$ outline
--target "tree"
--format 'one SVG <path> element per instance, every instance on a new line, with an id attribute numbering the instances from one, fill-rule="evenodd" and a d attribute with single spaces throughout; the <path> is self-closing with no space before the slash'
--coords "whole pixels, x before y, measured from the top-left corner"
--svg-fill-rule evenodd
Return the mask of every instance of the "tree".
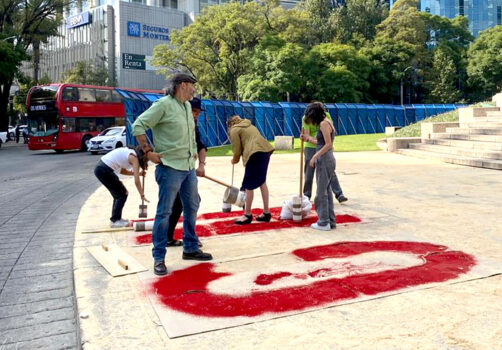
<path id="1" fill-rule="evenodd" d="M 367 80 L 370 72 L 370 61 L 365 55 L 359 52 L 353 47 L 348 45 L 334 44 L 320 44 L 312 48 L 309 54 L 305 65 L 306 93 L 304 97 L 305 100 L 319 100 L 327 102 L 358 102 L 362 100 L 364 95 L 369 87 Z"/>
<path id="2" fill-rule="evenodd" d="M 188 71 L 195 75 L 204 90 L 219 98 L 238 99 L 238 78 L 248 72 L 250 54 L 267 30 L 267 25 L 260 5 L 254 2 L 244 3 L 232 2 L 219 6 L 207 7 L 199 17 L 190 25 L 172 33 L 170 45 L 162 45 L 155 47 L 152 65 L 171 67 L 163 70 L 168 76 L 174 71 L 184 70 Z"/>
<path id="3" fill-rule="evenodd" d="M 5 68 L 0 76 L 0 130 L 6 130 L 8 125 L 7 107 L 8 109 L 10 90 L 21 61 L 27 58 L 26 51 L 41 32 L 45 28 L 46 21 L 53 21 L 55 26 L 60 25 L 62 9 L 67 4 L 67 0 L 4 0 L 0 2 L 0 38 L 3 39 L 0 45 L 0 52 L 3 64 L 2 68 Z"/>
<path id="4" fill-rule="evenodd" d="M 336 8 L 330 18 L 331 25 L 334 31 L 334 36 L 335 40 L 341 43 L 347 43 L 364 40 L 369 41 L 373 40 L 376 34 L 376 26 L 382 22 L 388 15 L 388 2 L 380 0 L 347 0 L 345 6 Z"/>
<path id="5" fill-rule="evenodd" d="M 406 42 L 414 46 L 417 51 L 417 55 L 423 53 L 427 39 L 428 34 L 426 30 L 426 23 L 424 18 L 418 10 L 418 4 L 417 0 L 398 0 L 393 6 L 389 13 L 389 16 L 381 23 L 377 27 L 377 37 L 391 39 Z"/>
<path id="6" fill-rule="evenodd" d="M 368 82 L 371 87 L 365 96 L 364 100 L 371 103 L 393 103 L 398 97 L 400 80 L 404 77 L 403 74 L 406 68 L 413 65 L 413 58 L 415 54 L 414 46 L 406 42 L 394 40 L 386 38 L 377 38 L 370 46 L 361 49 L 362 53 L 370 60 L 371 71 L 369 75 Z"/>
<path id="7" fill-rule="evenodd" d="M 304 66 L 305 57 L 307 52 L 300 45 L 286 42 L 276 36 L 264 36 L 260 43 L 254 50 L 250 60 L 250 72 L 240 77 L 238 81 L 238 87 L 239 95 L 245 100 L 263 100 L 276 102 L 286 100 L 290 95 L 294 101 L 300 98 L 304 80 L 302 73 Z"/>
<path id="8" fill-rule="evenodd" d="M 443 49 L 437 49 L 434 53 L 434 57 L 431 72 L 432 77 L 429 83 L 431 86 L 431 91 L 429 96 L 426 100 L 427 103 L 457 103 L 460 97 L 460 93 L 456 87 L 457 75 L 457 70 L 453 60 Z"/>
<path id="9" fill-rule="evenodd" d="M 306 12 L 308 13 L 311 20 L 311 26 L 316 30 L 317 34 L 317 43 L 326 43 L 331 41 L 333 37 L 333 29 L 329 20 L 334 8 L 331 0 L 305 0 L 304 7 Z"/>
<path id="10" fill-rule="evenodd" d="M 37 82 L 33 79 L 20 73 L 17 76 L 17 82 L 19 86 L 19 90 L 14 97 L 13 102 L 15 111 L 20 114 L 26 114 L 26 101 L 28 92 L 33 86 L 46 84 L 50 84 L 51 82 L 50 78 L 46 75 L 40 78 Z"/>
<path id="11" fill-rule="evenodd" d="M 479 36 L 471 45 L 468 50 L 467 57 L 468 63 L 467 67 L 468 81 L 472 100 L 479 101 L 491 97 L 502 90 L 502 55 L 499 53 L 502 52 L 502 26 L 497 26 L 480 32 Z"/>
<path id="12" fill-rule="evenodd" d="M 96 67 L 89 62 L 81 61 L 76 63 L 74 68 L 63 72 L 62 77 L 63 82 L 68 83 L 81 84 L 88 85 L 111 86 L 115 85 L 110 81 L 108 72 L 106 68 L 100 67 Z"/>

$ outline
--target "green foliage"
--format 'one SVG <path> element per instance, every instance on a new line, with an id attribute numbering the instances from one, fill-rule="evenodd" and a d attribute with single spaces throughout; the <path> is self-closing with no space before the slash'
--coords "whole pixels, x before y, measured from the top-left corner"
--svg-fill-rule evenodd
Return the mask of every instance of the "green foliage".
<path id="1" fill-rule="evenodd" d="M 395 95 L 399 94 L 399 87 L 400 81 L 406 68 L 411 66 L 415 53 L 413 45 L 404 41 L 394 40 L 389 38 L 379 37 L 374 41 L 372 45 L 361 50 L 363 54 L 367 56 L 371 63 L 371 71 L 368 79 L 371 87 L 365 97 L 365 100 L 372 103 L 392 103 Z"/>
<path id="2" fill-rule="evenodd" d="M 334 31 L 329 19 L 333 11 L 330 0 L 305 0 L 304 6 L 306 11 L 309 15 L 310 19 L 310 25 L 316 30 L 318 43 L 325 43 L 330 41 L 333 37 Z"/>
<path id="3" fill-rule="evenodd" d="M 369 87 L 367 79 L 370 72 L 370 62 L 367 57 L 359 52 L 353 47 L 349 45 L 333 44 L 319 44 L 310 51 L 307 59 L 305 75 L 309 77 L 306 82 L 307 96 L 314 100 L 325 101 L 350 102 L 357 102 L 361 101 L 365 92 Z"/>
<path id="4" fill-rule="evenodd" d="M 468 80 L 471 90 L 471 96 L 473 100 L 477 101 L 488 98 L 502 90 L 502 26 L 496 26 L 480 33 L 478 37 L 469 48 L 467 55 L 468 63 L 467 68 Z"/>
<path id="5" fill-rule="evenodd" d="M 96 67 L 90 63 L 85 61 L 81 61 L 76 63 L 74 68 L 63 72 L 62 77 L 63 82 L 68 83 L 89 85 L 110 86 L 114 86 L 113 82 L 110 81 L 108 71 L 104 68 L 100 67 Z"/>
<path id="6" fill-rule="evenodd" d="M 403 41 L 413 45 L 419 55 L 425 48 L 425 44 L 427 39 L 426 24 L 424 18 L 418 10 L 418 0 L 398 0 L 393 6 L 389 13 L 389 15 L 382 23 L 377 26 L 377 37 L 391 39 L 398 41 Z"/>
<path id="7" fill-rule="evenodd" d="M 8 124 L 7 109 L 10 90 L 21 60 L 28 59 L 26 52 L 30 45 L 43 42 L 50 36 L 55 34 L 55 29 L 61 23 L 63 8 L 68 4 L 68 0 L 2 0 L 0 3 L 0 65 L 0 130 L 5 130 Z M 10 44 L 12 47 L 5 46 Z"/>
<path id="8" fill-rule="evenodd" d="M 382 22 L 388 15 L 388 3 L 380 0 L 347 0 L 346 5 L 336 8 L 331 16 L 330 20 L 334 33 L 334 39 L 341 43 L 355 43 L 373 40 L 376 34 L 376 26 Z"/>
<path id="9" fill-rule="evenodd" d="M 264 37 L 253 51 L 250 60 L 250 72 L 240 77 L 238 81 L 239 89 L 239 94 L 243 100 L 268 100 L 273 102 L 282 101 L 287 99 L 287 92 L 292 96 L 299 98 L 304 84 L 302 73 L 304 69 L 306 52 L 301 46 L 297 44 L 287 43 L 276 36 L 268 36 Z"/>
<path id="10" fill-rule="evenodd" d="M 431 90 L 430 95 L 426 101 L 428 103 L 454 103 L 459 101 L 460 94 L 456 87 L 457 71 L 453 59 L 443 49 L 439 48 L 434 51 L 434 57 L 431 72 Z"/>
<path id="11" fill-rule="evenodd" d="M 165 45 L 157 46 L 154 51 L 153 65 L 170 67 L 176 70 L 188 70 L 196 76 L 204 90 L 219 98 L 238 99 L 237 90 L 237 79 L 248 71 L 250 53 L 258 43 L 265 33 L 267 28 L 265 18 L 262 7 L 254 2 L 248 2 L 243 5 L 237 2 L 232 2 L 219 6 L 212 6 L 204 9 L 203 14 L 197 17 L 191 25 L 173 33 L 171 37 L 171 45 Z M 164 70 L 165 74 L 170 74 L 173 70 Z"/>

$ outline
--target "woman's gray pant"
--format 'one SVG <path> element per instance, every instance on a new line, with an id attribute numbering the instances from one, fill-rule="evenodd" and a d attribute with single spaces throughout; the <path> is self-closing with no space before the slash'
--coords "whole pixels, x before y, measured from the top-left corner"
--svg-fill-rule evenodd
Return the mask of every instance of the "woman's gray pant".
<path id="1" fill-rule="evenodd" d="M 333 228 L 336 226 L 333 198 L 331 184 L 333 180 L 336 163 L 333 153 L 328 151 L 328 152 L 322 155 L 316 162 L 316 175 L 317 191 L 315 199 L 315 209 L 318 215 L 318 225 L 324 226 L 329 225 Z"/>
<path id="2" fill-rule="evenodd" d="M 304 180 L 303 195 L 307 196 L 310 199 L 312 195 L 313 177 L 314 179 L 315 168 L 310 167 L 309 163 L 311 159 L 316 152 L 316 148 L 304 148 L 304 156 L 305 160 L 304 167 Z M 337 199 L 343 194 L 339 181 L 337 176 L 335 171 L 332 178 L 331 187 Z"/>

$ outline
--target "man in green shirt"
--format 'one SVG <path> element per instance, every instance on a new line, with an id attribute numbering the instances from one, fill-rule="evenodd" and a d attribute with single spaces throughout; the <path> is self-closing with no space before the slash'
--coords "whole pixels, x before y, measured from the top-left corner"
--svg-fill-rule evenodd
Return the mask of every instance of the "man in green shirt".
<path id="1" fill-rule="evenodd" d="M 186 260 L 212 260 L 211 254 L 202 252 L 198 246 L 198 239 L 195 232 L 196 218 L 199 205 L 199 199 L 195 166 L 197 151 L 195 135 L 195 125 L 189 101 L 193 96 L 196 79 L 188 74 L 178 73 L 171 78 L 169 87 L 164 97 L 154 102 L 151 107 L 139 116 L 133 124 L 132 132 L 149 160 L 156 164 L 155 177 L 159 187 L 159 199 L 152 234 L 154 266 L 154 273 L 158 275 L 167 275 L 167 269 L 164 261 L 166 252 L 167 236 L 169 221 L 174 201 L 179 192 L 183 207 L 183 253 L 182 258 Z M 148 128 L 152 130 L 155 146 L 155 150 L 147 143 L 146 132 Z"/>
<path id="2" fill-rule="evenodd" d="M 316 151 L 317 142 L 316 137 L 318 131 L 318 127 L 314 125 L 305 123 L 305 115 L 302 119 L 302 133 L 305 137 L 306 140 L 304 144 L 304 156 L 305 160 L 304 169 L 304 180 L 303 195 L 307 196 L 310 200 L 312 193 L 312 188 L 315 168 L 310 167 L 309 163 Z M 348 198 L 344 196 L 335 171 L 335 173 L 331 185 L 332 190 L 334 193 L 337 200 L 341 203 L 348 200 Z M 326 116 L 332 123 L 333 121 L 329 113 L 327 111 Z"/>

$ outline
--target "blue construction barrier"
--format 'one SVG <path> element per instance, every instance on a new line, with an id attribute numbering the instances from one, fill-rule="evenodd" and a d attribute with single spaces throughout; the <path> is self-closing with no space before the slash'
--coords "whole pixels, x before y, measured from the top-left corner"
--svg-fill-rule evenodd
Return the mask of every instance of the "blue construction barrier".
<path id="1" fill-rule="evenodd" d="M 285 102 L 276 103 L 266 102 L 241 102 L 218 100 L 202 100 L 203 109 L 198 120 L 198 125 L 202 138 L 208 147 L 220 146 L 229 143 L 226 125 L 227 119 L 234 115 L 239 115 L 243 118 L 249 119 L 266 139 L 273 140 L 274 136 L 285 135 L 299 137 L 301 130 L 301 121 L 307 104 L 303 103 Z M 325 105 L 331 116 L 338 135 L 346 135 L 384 132 L 386 126 L 406 126 L 432 116 L 454 110 L 465 105 L 446 104 L 384 105 L 373 105 L 336 103 Z M 132 136 L 131 127 L 136 118 L 155 101 L 164 95 L 159 94 L 134 92 L 123 89 L 116 89 L 123 98 L 126 113 L 127 143 L 134 146 L 136 142 Z M 153 142 L 151 131 L 148 135 Z"/>

